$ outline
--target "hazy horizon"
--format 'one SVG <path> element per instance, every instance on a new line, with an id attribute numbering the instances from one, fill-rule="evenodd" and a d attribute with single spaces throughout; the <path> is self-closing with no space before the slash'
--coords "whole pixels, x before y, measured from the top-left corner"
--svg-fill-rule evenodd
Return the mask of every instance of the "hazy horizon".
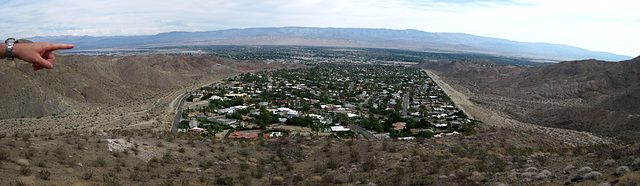
<path id="1" fill-rule="evenodd" d="M 606 3 L 575 1 L 492 0 L 420 1 L 407 0 L 390 2 L 380 1 L 339 0 L 323 1 L 285 1 L 271 2 L 250 0 L 229 2 L 225 1 L 137 1 L 118 1 L 104 2 L 46 1 L 3 1 L 0 15 L 7 20 L 0 22 L 0 29 L 3 37 L 23 38 L 37 36 L 57 36 L 61 35 L 90 36 L 147 35 L 176 31 L 210 31 L 239 28 L 302 26 L 303 27 L 360 28 L 382 28 L 399 30 L 412 29 L 428 32 L 453 33 L 465 33 L 480 36 L 499 38 L 525 42 L 540 42 L 570 45 L 594 51 L 601 51 L 638 57 L 640 38 L 636 37 L 636 31 L 640 29 L 640 15 L 633 13 L 640 2 L 628 1 L 614 1 Z M 24 14 L 19 10 L 28 10 Z"/>

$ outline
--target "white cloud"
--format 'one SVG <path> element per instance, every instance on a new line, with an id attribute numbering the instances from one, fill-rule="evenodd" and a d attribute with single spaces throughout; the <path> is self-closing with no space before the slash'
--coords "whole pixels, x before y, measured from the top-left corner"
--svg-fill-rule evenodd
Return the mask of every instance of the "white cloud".
<path id="1" fill-rule="evenodd" d="M 294 26 L 383 28 L 402 29 L 415 29 L 433 32 L 458 32 L 523 41 L 559 43 L 572 45 L 593 50 L 605 51 L 635 56 L 640 52 L 640 39 L 636 33 L 640 28 L 640 14 L 635 13 L 635 9 L 640 6 L 640 1 L 614 0 L 610 1 L 544 0 L 446 0 L 398 0 L 394 1 L 374 0 L 283 0 L 275 1 L 253 0 L 185 0 L 181 1 L 167 0 L 121 0 L 99 1 L 61 0 L 31 0 L 29 1 L 0 1 L 0 33 L 5 37 L 24 37 L 42 35 L 142 35 L 173 31 L 198 31 L 234 28 Z"/>

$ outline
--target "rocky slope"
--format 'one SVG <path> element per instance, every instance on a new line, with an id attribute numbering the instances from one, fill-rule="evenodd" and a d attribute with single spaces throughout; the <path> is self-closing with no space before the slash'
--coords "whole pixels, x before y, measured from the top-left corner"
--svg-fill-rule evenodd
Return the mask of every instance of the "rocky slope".
<path id="1" fill-rule="evenodd" d="M 31 71 L 31 65 L 22 61 L 10 62 L 3 61 L 0 65 L 0 94 L 4 95 L 0 99 L 3 104 L 0 108 L 0 119 L 23 117 L 39 117 L 60 114 L 82 110 L 109 107 L 132 106 L 197 83 L 212 79 L 231 75 L 235 73 L 251 70 L 284 68 L 301 66 L 272 63 L 268 64 L 258 61 L 238 61 L 209 56 L 177 56 L 155 55 L 118 57 L 104 56 L 58 55 L 52 70 Z"/>
<path id="2" fill-rule="evenodd" d="M 604 135 L 625 138 L 636 138 L 640 131 L 640 100 L 640 57 L 631 60 L 616 62 L 609 62 L 594 60 L 570 61 L 552 65 L 536 67 L 518 67 L 498 66 L 486 61 L 476 61 L 472 60 L 436 63 L 432 62 L 421 63 L 420 67 L 438 71 L 460 88 L 467 91 L 471 94 L 470 99 L 476 103 L 496 109 L 519 121 L 546 126 L 586 131 Z"/>

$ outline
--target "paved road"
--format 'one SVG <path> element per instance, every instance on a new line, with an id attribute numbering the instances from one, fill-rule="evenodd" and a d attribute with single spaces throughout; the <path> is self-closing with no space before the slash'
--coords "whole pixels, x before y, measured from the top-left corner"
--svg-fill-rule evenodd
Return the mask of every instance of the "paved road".
<path id="1" fill-rule="evenodd" d="M 406 92 L 403 97 L 402 110 L 402 114 L 405 116 L 407 116 L 407 110 L 409 106 L 409 92 Z"/>
<path id="2" fill-rule="evenodd" d="M 359 126 L 354 124 L 350 124 L 349 127 L 351 129 L 355 131 L 355 132 L 359 132 L 363 134 L 367 139 L 377 139 L 377 137 L 373 135 L 373 134 Z"/>
<path id="3" fill-rule="evenodd" d="M 187 98 L 188 98 L 189 94 L 186 94 L 180 101 L 180 102 L 177 108 L 175 117 L 171 128 L 171 132 L 177 132 L 178 130 L 179 122 L 183 119 L 182 116 L 183 105 Z"/>

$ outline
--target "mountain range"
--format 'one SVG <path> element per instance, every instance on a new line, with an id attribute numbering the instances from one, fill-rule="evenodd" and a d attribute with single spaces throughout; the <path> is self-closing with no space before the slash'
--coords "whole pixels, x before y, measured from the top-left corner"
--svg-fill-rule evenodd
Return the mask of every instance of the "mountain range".
<path id="1" fill-rule="evenodd" d="M 326 28 L 304 27 L 281 27 L 279 28 L 253 28 L 195 32 L 170 32 L 153 35 L 133 36 L 51 36 L 26 38 L 33 41 L 44 42 L 69 43 L 77 45 L 75 50 L 85 50 L 123 48 L 135 48 L 161 46 L 206 45 L 286 45 L 309 46 L 381 48 L 403 49 L 419 51 L 454 52 L 478 53 L 539 59 L 564 60 L 595 59 L 610 61 L 619 61 L 631 59 L 633 57 L 604 52 L 592 51 L 576 47 L 560 44 L 523 42 L 489 37 L 484 37 L 461 33 L 438 33 L 415 30 L 404 30 L 357 28 Z"/>

